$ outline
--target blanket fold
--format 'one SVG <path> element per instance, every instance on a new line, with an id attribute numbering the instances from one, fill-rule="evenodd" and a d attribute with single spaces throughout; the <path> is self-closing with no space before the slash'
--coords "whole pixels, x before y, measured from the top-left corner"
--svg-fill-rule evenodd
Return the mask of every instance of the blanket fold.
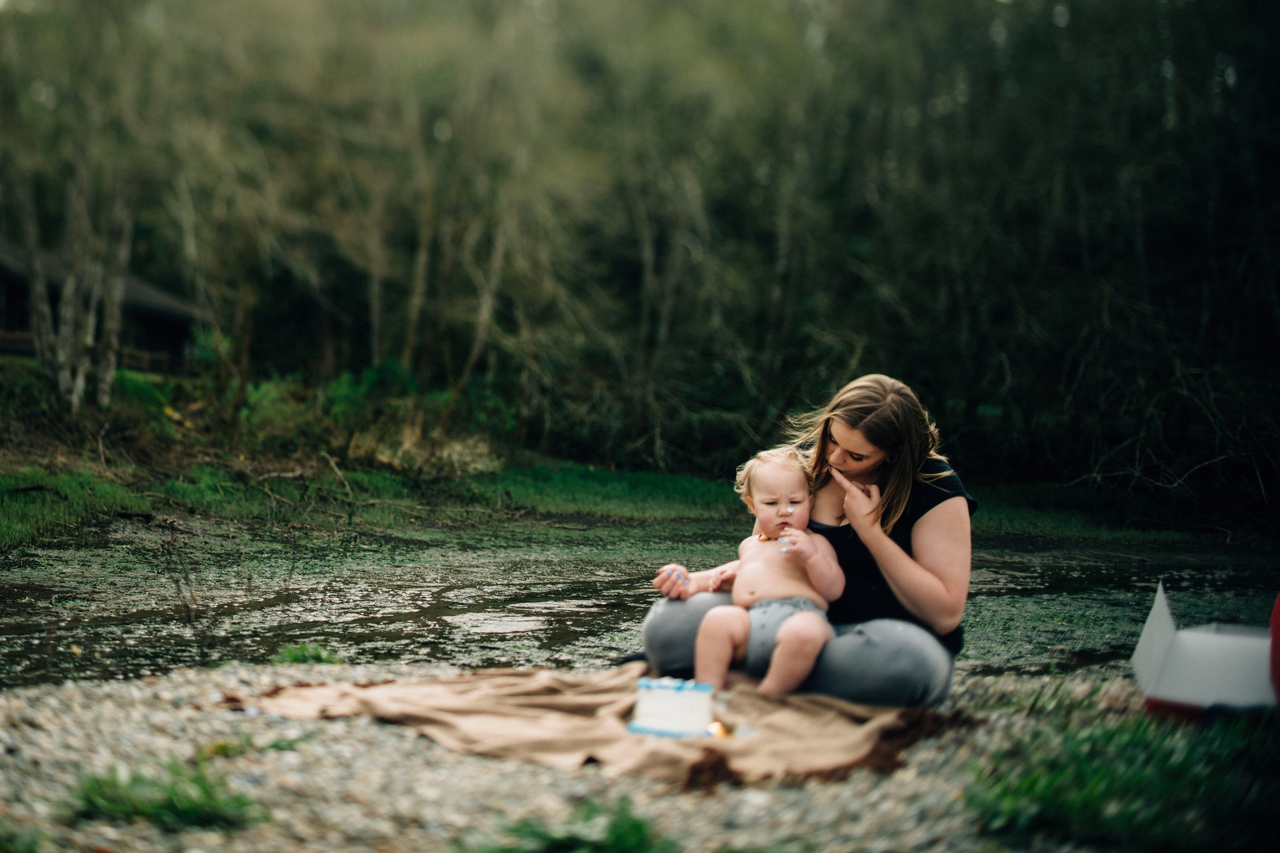
<path id="1" fill-rule="evenodd" d="M 294 719 L 324 719 L 363 715 L 412 728 L 449 749 L 493 757 L 525 760 L 567 770 L 596 760 L 610 773 L 631 773 L 692 787 L 707 787 L 722 781 L 752 781 L 770 777 L 839 777 L 866 763 L 884 771 L 898 765 L 897 751 L 937 726 L 926 712 L 864 706 L 825 696 L 799 695 L 779 699 L 763 696 L 750 685 L 737 685 L 718 696 L 716 718 L 738 734 L 730 737 L 694 737 L 680 740 L 628 733 L 625 725 L 636 699 L 636 683 L 647 665 L 641 661 L 592 675 L 549 670 L 489 670 L 455 677 L 368 685 L 338 684 L 282 687 L 257 697 L 228 693 L 220 705 L 237 711 L 254 706 L 263 712 Z"/>

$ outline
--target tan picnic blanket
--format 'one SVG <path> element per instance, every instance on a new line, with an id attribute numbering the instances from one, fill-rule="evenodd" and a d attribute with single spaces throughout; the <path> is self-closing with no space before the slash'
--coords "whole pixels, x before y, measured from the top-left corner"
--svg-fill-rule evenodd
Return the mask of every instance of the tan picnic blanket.
<path id="1" fill-rule="evenodd" d="M 381 721 L 407 725 L 448 748 L 497 758 L 521 759 L 559 768 L 572 768 L 597 760 L 611 773 L 634 773 L 691 787 L 768 777 L 840 777 L 856 766 L 870 765 L 886 771 L 899 764 L 897 751 L 939 726 L 940 717 L 924 712 L 863 706 L 816 694 L 776 699 L 764 696 L 748 684 L 729 688 L 716 718 L 742 735 L 675 739 L 629 733 L 625 725 L 636 698 L 636 679 L 646 672 L 642 661 L 599 674 L 583 675 L 551 670 L 492 670 L 416 682 L 310 685 L 279 688 L 257 697 L 227 693 L 222 705 L 239 711 L 253 706 L 263 712 L 294 719 L 317 719 L 369 715 Z"/>

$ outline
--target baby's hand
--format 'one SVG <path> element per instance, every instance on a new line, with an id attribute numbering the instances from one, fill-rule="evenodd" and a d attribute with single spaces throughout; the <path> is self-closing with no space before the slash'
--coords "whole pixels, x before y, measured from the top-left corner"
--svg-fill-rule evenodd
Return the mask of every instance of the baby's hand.
<path id="1" fill-rule="evenodd" d="M 739 563 L 735 560 L 734 562 L 720 567 L 714 570 L 713 573 L 710 591 L 717 591 L 726 585 L 731 588 L 733 583 L 738 573 Z"/>
<path id="2" fill-rule="evenodd" d="M 788 531 L 778 539 L 781 546 L 780 553 L 787 554 L 793 554 L 803 562 L 807 561 L 816 554 L 816 550 L 807 532 L 793 529 Z"/>

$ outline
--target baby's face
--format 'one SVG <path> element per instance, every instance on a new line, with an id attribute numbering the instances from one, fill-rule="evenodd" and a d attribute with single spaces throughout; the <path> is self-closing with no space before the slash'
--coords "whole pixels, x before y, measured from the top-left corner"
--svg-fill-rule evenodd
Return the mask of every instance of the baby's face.
<path id="1" fill-rule="evenodd" d="M 803 530 L 807 527 L 812 500 L 804 474 L 788 466 L 773 464 L 763 466 L 754 472 L 751 485 L 751 495 L 747 498 L 748 507 L 757 519 L 756 530 L 771 538 L 777 538 L 790 529 Z"/>

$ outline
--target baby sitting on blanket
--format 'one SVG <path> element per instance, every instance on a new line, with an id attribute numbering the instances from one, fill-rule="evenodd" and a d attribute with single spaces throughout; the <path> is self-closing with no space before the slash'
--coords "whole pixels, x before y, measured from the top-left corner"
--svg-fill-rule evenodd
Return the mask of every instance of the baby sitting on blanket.
<path id="1" fill-rule="evenodd" d="M 738 469 L 735 487 L 756 519 L 751 536 L 740 543 L 737 561 L 718 568 L 711 589 L 731 591 L 733 604 L 714 607 L 703 618 L 697 636 L 695 654 L 695 680 L 722 689 L 731 663 L 744 663 L 747 673 L 764 676 L 758 687 L 762 693 L 778 696 L 789 694 L 808 677 L 820 652 L 833 633 L 826 617 L 828 602 L 842 595 L 845 579 L 829 541 L 806 532 L 812 502 L 810 470 L 802 454 L 791 446 L 760 452 Z M 687 573 L 683 566 L 674 563 L 663 568 L 664 573 Z"/>

